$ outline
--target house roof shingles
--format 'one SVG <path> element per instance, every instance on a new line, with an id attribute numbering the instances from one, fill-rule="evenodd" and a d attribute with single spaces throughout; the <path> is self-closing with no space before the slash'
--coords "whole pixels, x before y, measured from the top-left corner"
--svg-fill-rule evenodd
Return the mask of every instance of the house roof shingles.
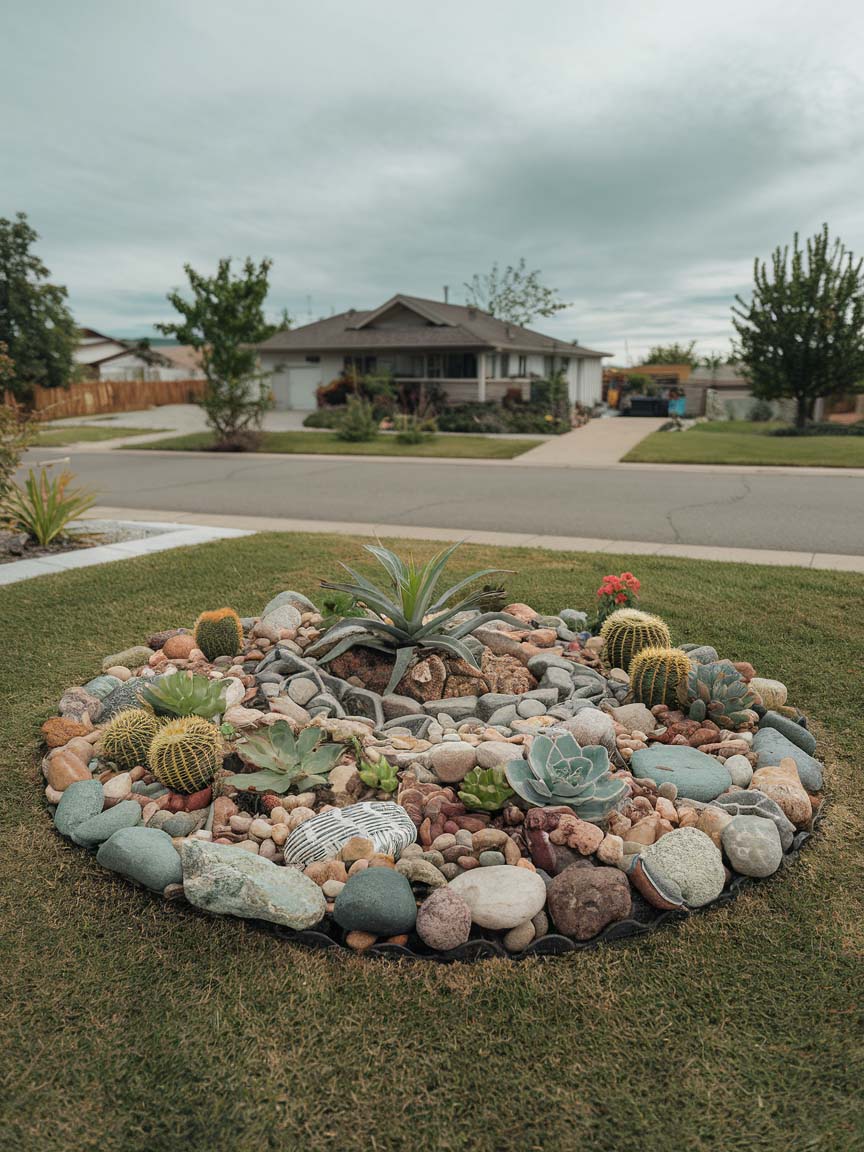
<path id="1" fill-rule="evenodd" d="M 258 346 L 259 351 L 340 351 L 425 348 L 434 347 L 454 349 L 493 349 L 564 354 L 598 358 L 609 354 L 550 337 L 518 325 L 501 320 L 478 308 L 439 302 L 398 294 L 379 308 L 363 311 L 352 310 L 293 329 L 279 332 Z M 399 305 L 415 310 L 428 321 L 425 325 L 378 328 L 363 325 Z"/>

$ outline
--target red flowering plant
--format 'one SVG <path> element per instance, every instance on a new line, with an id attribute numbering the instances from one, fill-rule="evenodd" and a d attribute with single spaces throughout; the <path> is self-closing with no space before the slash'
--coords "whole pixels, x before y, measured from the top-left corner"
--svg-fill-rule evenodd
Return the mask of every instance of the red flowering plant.
<path id="1" fill-rule="evenodd" d="M 597 633 L 608 616 L 613 612 L 624 607 L 634 607 L 638 602 L 638 598 L 641 585 L 639 580 L 630 572 L 624 572 L 617 576 L 611 574 L 604 577 L 597 591 L 598 602 L 596 618 L 594 624 L 593 631 Z"/>

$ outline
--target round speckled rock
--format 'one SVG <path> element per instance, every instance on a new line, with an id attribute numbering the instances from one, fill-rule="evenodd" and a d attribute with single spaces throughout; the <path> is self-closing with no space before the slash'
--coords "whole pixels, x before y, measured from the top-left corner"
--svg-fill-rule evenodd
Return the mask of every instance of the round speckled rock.
<path id="1" fill-rule="evenodd" d="M 754 815 L 735 815 L 722 833 L 722 845 L 731 866 L 739 874 L 760 878 L 772 875 L 780 866 L 783 856 L 783 849 L 777 827 L 773 822 Z"/>
<path id="2" fill-rule="evenodd" d="M 658 785 L 667 782 L 675 783 L 679 797 L 705 802 L 710 802 L 730 787 L 732 780 L 730 772 L 716 758 L 684 745 L 655 745 L 634 751 L 630 763 L 630 769 L 635 778 L 648 778 L 654 780 Z"/>
<path id="3" fill-rule="evenodd" d="M 112 691 L 103 699 L 100 720 L 103 724 L 123 710 L 140 706 L 143 690 L 150 684 L 155 684 L 158 679 L 146 680 L 140 677 L 133 677 Z"/>
<path id="4" fill-rule="evenodd" d="M 667 891 L 679 890 L 685 903 L 693 908 L 712 902 L 722 892 L 725 882 L 725 874 L 721 853 L 709 836 L 695 828 L 680 828 L 668 833 L 642 851 L 641 860 L 649 874 Z"/>
<path id="5" fill-rule="evenodd" d="M 416 930 L 419 937 L 428 947 L 438 950 L 447 951 L 460 946 L 469 939 L 472 921 L 470 906 L 448 886 L 434 891 L 421 905 L 417 913 Z"/>
<path id="6" fill-rule="evenodd" d="M 612 718 L 606 713 L 594 707 L 581 709 L 572 719 L 564 721 L 562 726 L 570 732 L 581 746 L 603 746 L 610 752 L 614 751 L 616 744 L 615 730 Z"/>

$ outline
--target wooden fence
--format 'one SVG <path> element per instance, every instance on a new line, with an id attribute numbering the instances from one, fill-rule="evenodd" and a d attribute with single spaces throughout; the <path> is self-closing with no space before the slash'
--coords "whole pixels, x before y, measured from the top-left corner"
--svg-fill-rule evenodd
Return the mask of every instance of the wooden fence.
<path id="1" fill-rule="evenodd" d="M 138 410 L 160 405 L 189 403 L 202 395 L 206 381 L 198 379 L 180 380 L 122 381 L 101 380 L 76 382 L 65 388 L 49 388 L 33 385 L 32 409 L 44 419 L 55 419 Z"/>

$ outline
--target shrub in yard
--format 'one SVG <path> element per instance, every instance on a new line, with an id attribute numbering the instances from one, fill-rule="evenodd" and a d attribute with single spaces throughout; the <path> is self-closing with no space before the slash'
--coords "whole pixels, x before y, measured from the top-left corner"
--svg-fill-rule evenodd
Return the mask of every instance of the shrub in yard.
<path id="1" fill-rule="evenodd" d="M 757 400 L 752 405 L 749 411 L 749 419 L 754 422 L 769 422 L 773 417 L 773 410 L 772 406 L 768 401 L 762 400 Z"/>
<path id="2" fill-rule="evenodd" d="M 378 424 L 372 404 L 367 400 L 358 396 L 354 396 L 349 399 L 336 433 L 338 439 L 348 442 L 366 442 L 375 439 L 379 433 Z"/>
<path id="3" fill-rule="evenodd" d="M 770 433 L 774 436 L 864 436 L 864 421 L 858 421 L 851 424 L 840 424 L 828 422 L 815 422 L 802 427 L 792 426 L 778 428 Z"/>
<path id="4" fill-rule="evenodd" d="M 344 406 L 321 407 L 309 413 L 303 420 L 304 427 L 330 429 L 338 429 L 346 410 Z"/>
<path id="5" fill-rule="evenodd" d="M 13 530 L 25 533 L 43 547 L 63 536 L 70 522 L 80 516 L 94 504 L 97 495 L 84 489 L 69 488 L 73 475 L 68 469 L 52 477 L 47 466 L 37 472 L 31 469 L 22 487 L 12 483 L 2 500 L 2 517 Z"/>
<path id="6" fill-rule="evenodd" d="M 24 452 L 33 442 L 36 429 L 32 419 L 25 409 L 14 403 L 0 405 L 0 500 L 10 486 L 12 477 L 19 465 Z M 0 362 L 4 354 L 0 344 Z"/>

